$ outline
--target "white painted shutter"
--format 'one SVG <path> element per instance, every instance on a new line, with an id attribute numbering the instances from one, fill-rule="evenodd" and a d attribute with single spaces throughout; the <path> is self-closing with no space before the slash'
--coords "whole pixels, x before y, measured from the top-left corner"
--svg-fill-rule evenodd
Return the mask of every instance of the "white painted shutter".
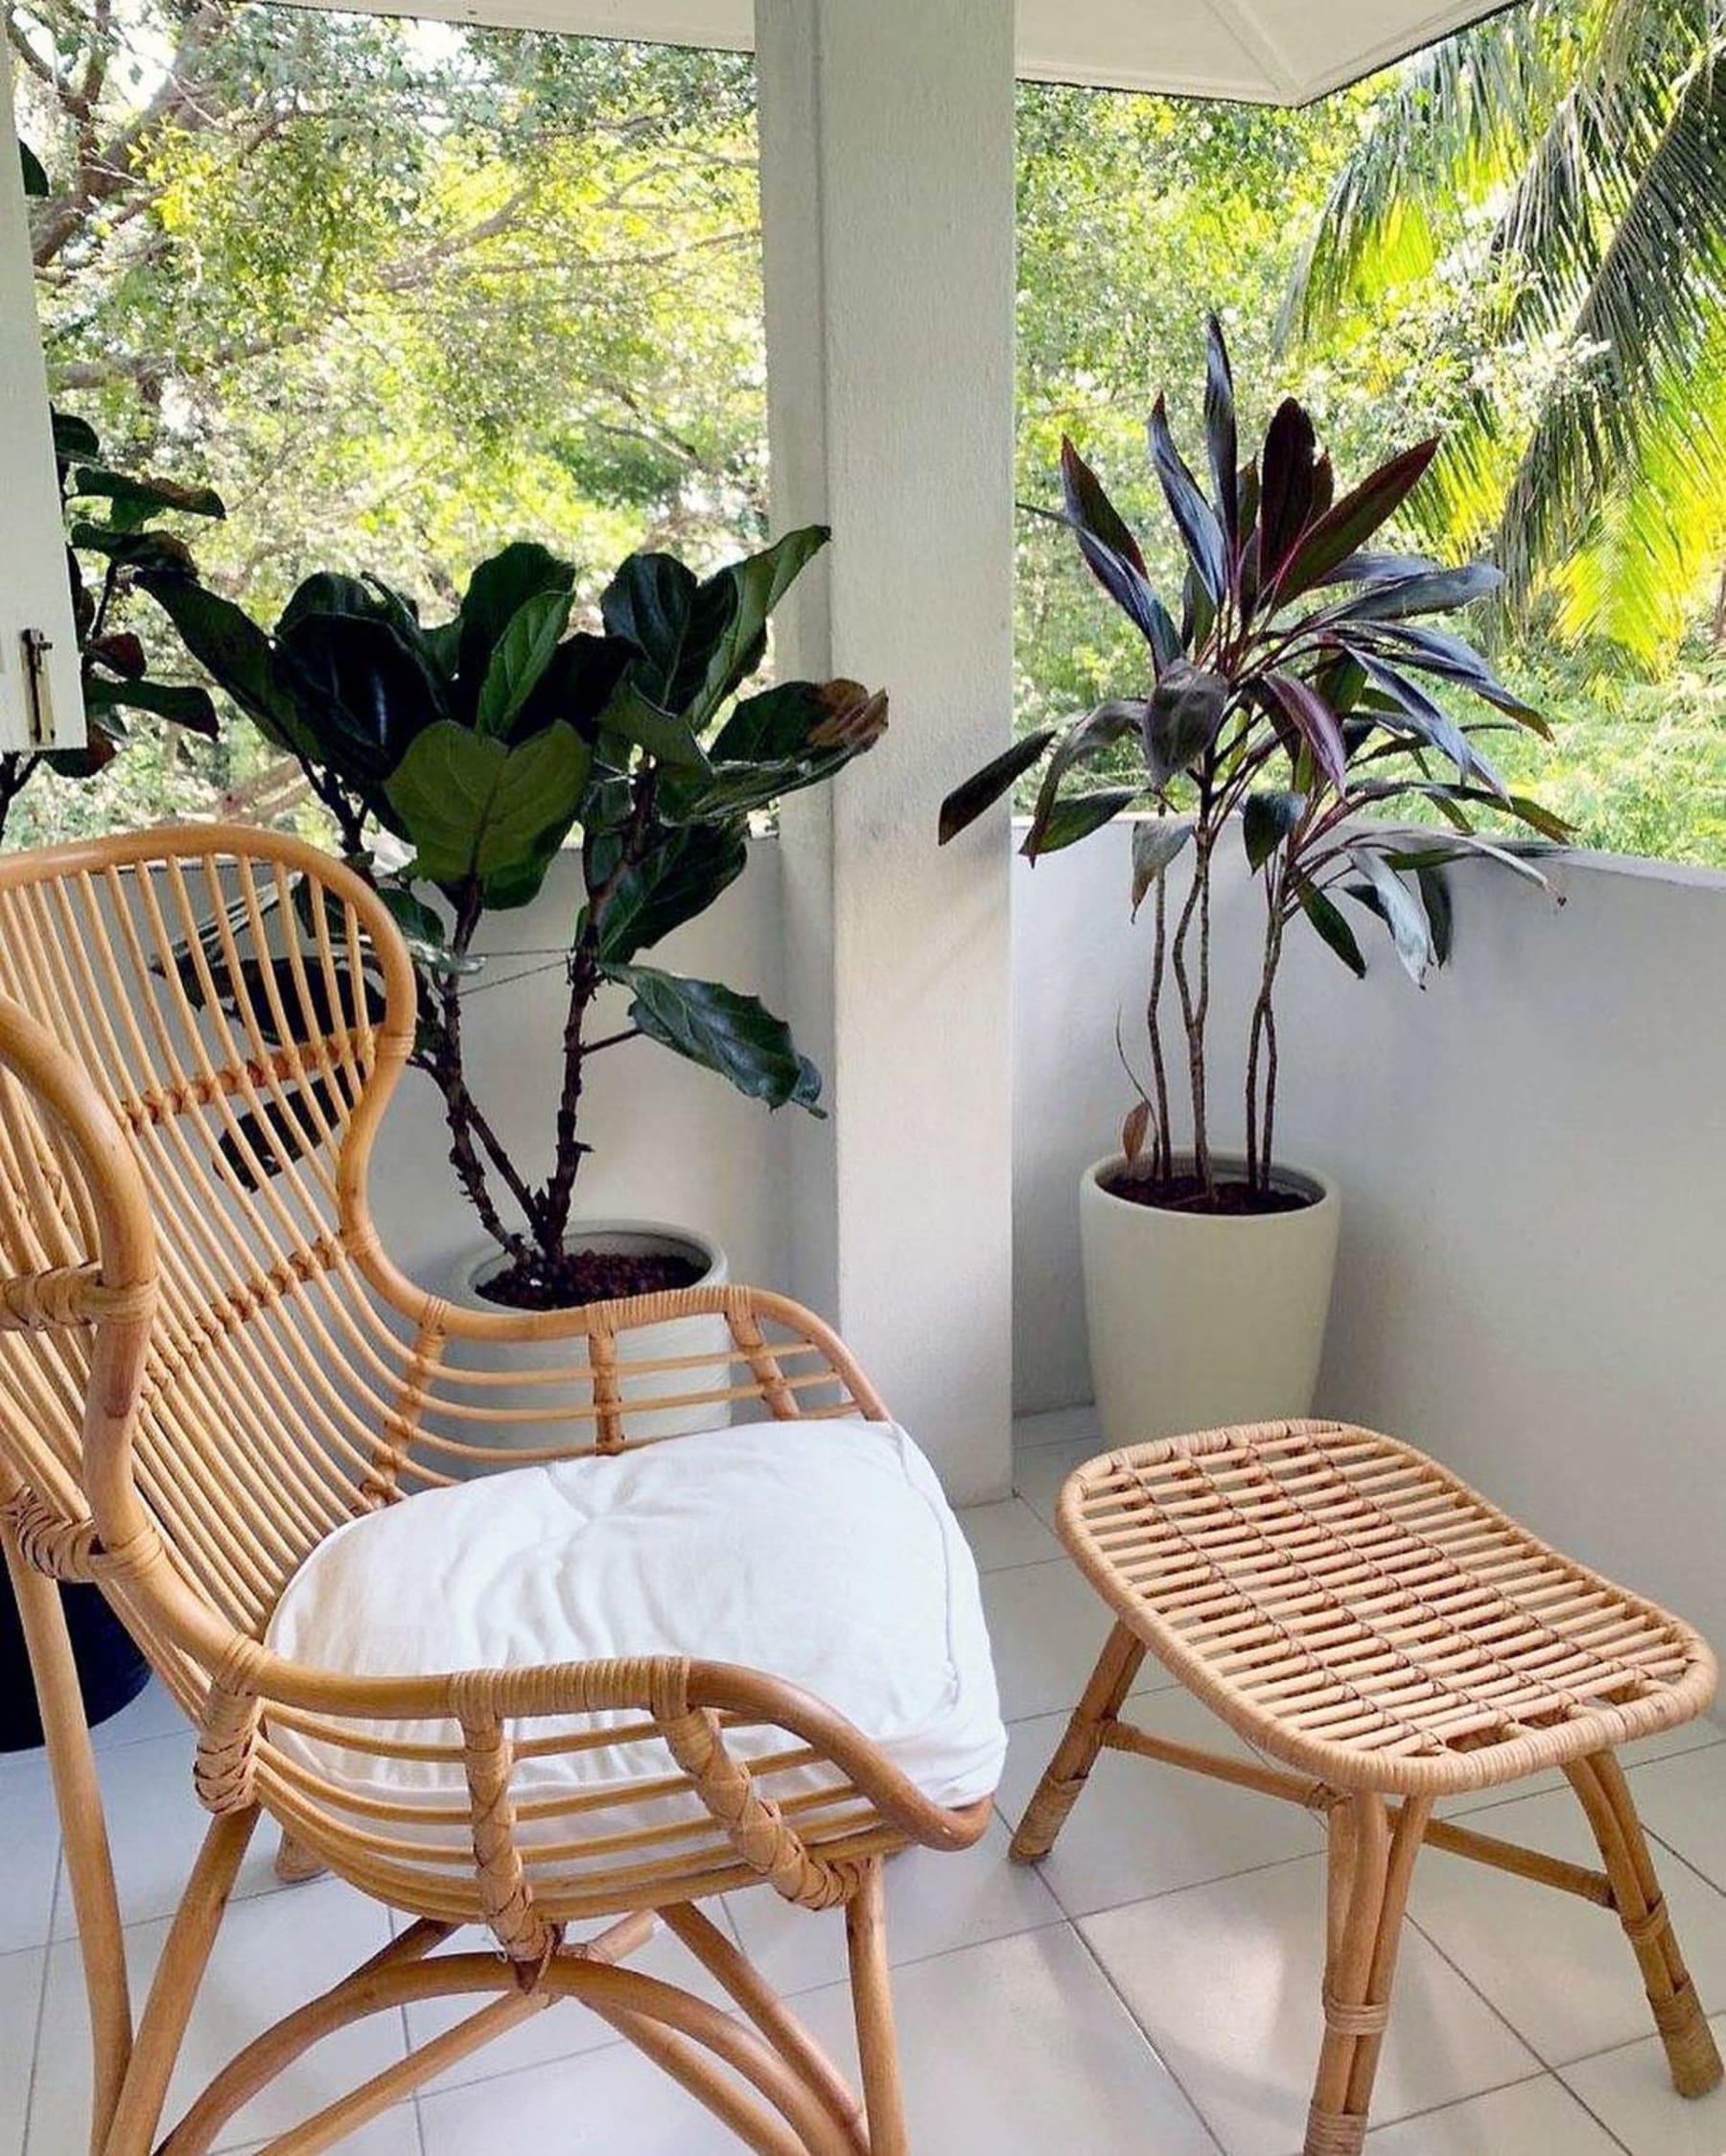
<path id="1" fill-rule="evenodd" d="M 25 198 L 13 121 L 10 57 L 0 37 L 0 751 L 50 745 L 77 746 L 84 739 L 84 718 L 53 447 L 45 370 L 35 306 Z"/>

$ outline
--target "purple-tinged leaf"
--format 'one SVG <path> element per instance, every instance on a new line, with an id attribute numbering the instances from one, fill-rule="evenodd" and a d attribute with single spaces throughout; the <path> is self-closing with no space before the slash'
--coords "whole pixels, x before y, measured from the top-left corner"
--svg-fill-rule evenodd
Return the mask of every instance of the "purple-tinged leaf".
<path id="1" fill-rule="evenodd" d="M 1348 781 L 1346 753 L 1341 729 L 1336 714 L 1310 684 L 1290 674 L 1273 671 L 1263 676 L 1264 685 L 1313 755 L 1318 769 L 1340 793 L 1346 790 Z"/>
<path id="2" fill-rule="evenodd" d="M 1147 429 L 1153 460 L 1191 564 L 1213 605 L 1220 605 L 1229 581 L 1225 539 L 1218 518 L 1176 447 L 1169 429 L 1165 398 L 1159 395 Z"/>
<path id="3" fill-rule="evenodd" d="M 945 844 L 973 822 L 1013 787 L 1016 781 L 1038 762 L 1058 734 L 1056 728 L 1044 728 L 1023 738 L 967 779 L 945 799 L 940 811 L 939 843 Z"/>
<path id="4" fill-rule="evenodd" d="M 1262 453 L 1259 516 L 1261 583 L 1268 590 L 1296 545 L 1312 515 L 1316 434 L 1309 415 L 1296 401 L 1289 397 L 1279 405 L 1269 425 Z"/>
<path id="5" fill-rule="evenodd" d="M 1283 567 L 1275 596 L 1284 603 L 1311 587 L 1351 554 L 1388 520 L 1425 473 L 1439 446 L 1434 436 L 1388 461 L 1335 503 L 1314 522 Z"/>
<path id="6" fill-rule="evenodd" d="M 1424 866 L 1414 871 L 1419 893 L 1427 915 L 1435 963 L 1441 968 L 1448 964 L 1454 944 L 1454 908 L 1448 883 L 1441 867 Z"/>
<path id="7" fill-rule="evenodd" d="M 1441 571 L 1446 565 L 1430 556 L 1362 549 L 1347 556 L 1325 575 L 1315 580 L 1315 586 L 1352 583 L 1392 583 Z"/>
<path id="8" fill-rule="evenodd" d="M 1346 603 L 1339 613 L 1348 621 L 1401 621 L 1426 614 L 1443 614 L 1473 603 L 1504 584 L 1503 573 L 1490 563 L 1477 562 L 1454 568 L 1440 569 L 1391 581 L 1380 581 Z"/>
<path id="9" fill-rule="evenodd" d="M 1213 312 L 1207 323 L 1207 362 L 1204 412 L 1213 486 L 1226 542 L 1229 565 L 1238 564 L 1240 550 L 1237 418 L 1230 363 L 1222 325 Z"/>
<path id="10" fill-rule="evenodd" d="M 1068 517 L 1075 528 L 1096 538 L 1144 576 L 1148 575 L 1145 560 L 1134 535 L 1113 505 L 1101 482 L 1070 438 L 1062 435 L 1061 460 L 1063 492 Z"/>
<path id="11" fill-rule="evenodd" d="M 1479 776 L 1502 799 L 1507 798 L 1503 783 L 1489 764 L 1476 751 L 1459 726 L 1420 686 L 1366 647 L 1355 652 L 1371 684 L 1394 706 L 1394 717 L 1447 758 L 1464 778 Z"/>
<path id="12" fill-rule="evenodd" d="M 1507 688 L 1475 649 L 1460 638 L 1430 625 L 1415 626 L 1401 624 L 1392 632 L 1370 639 L 1375 650 L 1395 650 L 1403 665 L 1459 684 L 1548 740 L 1552 733 L 1544 716 Z"/>
<path id="13" fill-rule="evenodd" d="M 1069 439 L 1062 437 L 1061 465 L 1065 513 L 1055 519 L 1073 529 L 1085 563 L 1118 607 L 1131 620 L 1150 647 L 1157 670 L 1179 653 L 1179 640 L 1172 620 L 1151 588 L 1141 550 L 1096 477 Z"/>

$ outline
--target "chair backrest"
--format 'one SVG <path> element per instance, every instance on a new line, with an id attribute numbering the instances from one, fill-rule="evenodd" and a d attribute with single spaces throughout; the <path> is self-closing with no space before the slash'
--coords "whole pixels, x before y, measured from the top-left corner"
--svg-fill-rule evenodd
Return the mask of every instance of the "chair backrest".
<path id="1" fill-rule="evenodd" d="M 357 1277 L 344 1215 L 362 1238 L 364 1141 L 411 1043 L 415 985 L 407 953 L 376 897 L 330 856 L 289 837 L 206 826 L 60 848 L 0 861 L 0 995 L 54 1039 L 124 1135 L 155 1245 L 159 1287 L 129 1460 L 136 1488 L 191 1585 L 240 1629 L 250 1629 L 278 1592 L 283 1571 L 355 1507 L 378 1453 L 379 1419 L 366 1394 L 399 1376 L 399 1346 L 379 1301 Z M 0 1244 L 9 1275 L 82 1266 L 101 1257 L 88 1170 L 54 1130 L 51 1109 L 10 1072 L 0 1082 Z M 56 1510 L 75 1517 L 99 1480 L 84 1455 L 92 1333 L 61 1328 L 0 1339 L 0 1384 L 16 1471 Z"/>
<path id="2" fill-rule="evenodd" d="M 136 834 L 0 859 L 0 1261 L 34 1330 L 8 1330 L 0 1286 L 0 1498 L 27 1489 L 37 1546 L 159 1542 L 190 1597 L 223 1628 L 256 1638 L 295 1565 L 338 1523 L 415 1489 L 500 1463 L 617 1449 L 663 1434 L 681 1404 L 683 1426 L 724 1419 L 736 1402 L 776 1417 L 884 1411 L 838 1341 L 796 1306 L 750 1289 L 691 1290 L 550 1319 L 456 1309 L 404 1277 L 380 1246 L 365 1196 L 373 1137 L 413 1043 L 417 990 L 408 949 L 379 898 L 337 860 L 298 839 L 237 827 L 202 826 Z M 494 1344 L 541 1331 L 558 1342 L 537 1368 L 500 1371 Z M 705 1318 L 698 1339 L 666 1337 L 666 1319 Z M 153 1281 L 154 1324 L 139 1313 Z"/>

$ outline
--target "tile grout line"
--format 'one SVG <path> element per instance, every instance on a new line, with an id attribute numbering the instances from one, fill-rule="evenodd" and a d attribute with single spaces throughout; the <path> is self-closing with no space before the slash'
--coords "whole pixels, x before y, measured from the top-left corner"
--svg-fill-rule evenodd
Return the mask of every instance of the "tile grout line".
<path id="1" fill-rule="evenodd" d="M 1069 1918 L 1067 1924 L 1077 1942 L 1121 2007 L 1143 2045 L 1178 2093 L 1221 2156 L 1231 2156 L 1220 2133 L 1179 2074 L 1158 2050 L 1153 2037 L 1109 1970 L 1076 1921 Z"/>
<path id="2" fill-rule="evenodd" d="M 41 1970 L 27 2080 L 20 2156 L 31 2156 L 35 2123 L 34 2117 L 40 2055 L 44 2031 L 50 1965 L 55 1943 L 51 1938 L 41 1946 Z M 63 1867 L 63 1838 L 57 1838 L 53 1882 L 49 1902 L 49 1921 L 51 1931 Z"/>

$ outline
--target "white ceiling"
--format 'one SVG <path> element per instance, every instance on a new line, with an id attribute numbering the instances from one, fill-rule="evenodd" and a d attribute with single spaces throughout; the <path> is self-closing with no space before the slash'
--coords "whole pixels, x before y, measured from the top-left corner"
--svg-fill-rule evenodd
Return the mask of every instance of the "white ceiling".
<path id="1" fill-rule="evenodd" d="M 1019 74 L 1031 78 L 1282 104 L 1301 103 L 1374 70 L 1492 11 L 1493 0 L 1017 0 Z M 744 49 L 753 43 L 752 0 L 369 0 L 378 10 L 592 35 Z"/>

